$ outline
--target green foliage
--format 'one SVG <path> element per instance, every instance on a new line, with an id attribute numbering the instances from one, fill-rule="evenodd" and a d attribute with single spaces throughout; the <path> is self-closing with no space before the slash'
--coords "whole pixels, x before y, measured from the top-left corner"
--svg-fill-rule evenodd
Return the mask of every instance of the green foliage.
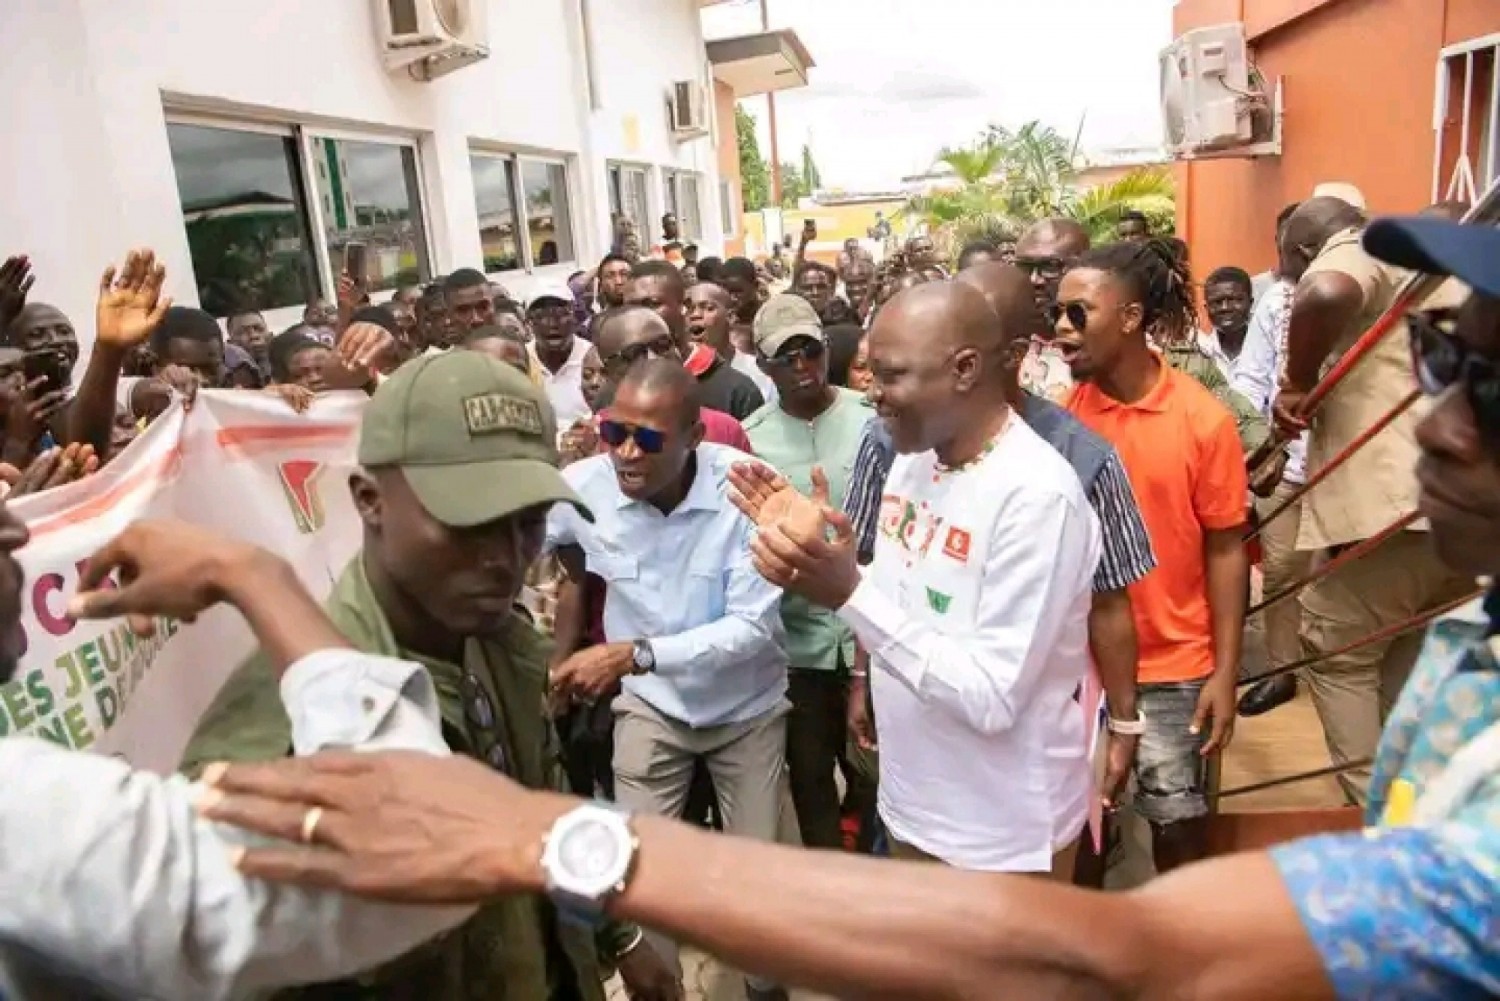
<path id="1" fill-rule="evenodd" d="M 809 186 L 802 170 L 798 164 L 783 162 L 780 167 L 782 193 L 781 208 L 796 208 L 799 199 L 811 195 L 813 189 Z"/>
<path id="2" fill-rule="evenodd" d="M 1032 222 L 1055 215 L 1076 219 L 1098 240 L 1109 239 L 1121 215 L 1128 210 L 1144 211 L 1158 232 L 1171 232 L 1175 212 L 1173 179 L 1167 170 L 1157 167 L 1135 169 L 1111 183 L 1084 190 L 1077 188 L 1078 137 L 1069 140 L 1049 127 L 1032 120 L 1015 131 L 992 125 L 969 146 L 943 149 L 936 159 L 952 171 L 954 185 L 928 194 L 911 196 L 901 214 L 923 221 L 935 237 L 955 248 L 980 237 L 998 242 L 1013 241 Z"/>
<path id="3" fill-rule="evenodd" d="M 768 165 L 760 151 L 756 134 L 756 118 L 741 105 L 736 104 L 735 117 L 738 150 L 742 184 L 742 200 L 745 211 L 759 211 L 765 208 L 769 200 L 770 179 Z"/>
<path id="4" fill-rule="evenodd" d="M 801 153 L 801 177 L 807 189 L 807 193 L 811 194 L 822 188 L 820 171 L 817 166 L 809 144 L 804 144 Z"/>

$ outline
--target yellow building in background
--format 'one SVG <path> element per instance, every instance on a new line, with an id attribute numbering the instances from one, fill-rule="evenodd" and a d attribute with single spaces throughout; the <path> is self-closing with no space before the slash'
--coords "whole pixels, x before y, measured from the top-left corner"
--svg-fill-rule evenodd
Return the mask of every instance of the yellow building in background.
<path id="1" fill-rule="evenodd" d="M 904 197 L 895 195 L 829 199 L 826 203 L 803 202 L 806 207 L 743 213 L 741 231 L 743 235 L 745 256 L 755 259 L 767 257 L 774 242 L 784 234 L 791 236 L 794 254 L 805 220 L 811 219 L 817 226 L 818 237 L 809 247 L 809 257 L 834 266 L 845 239 L 857 238 L 878 260 L 883 258 L 883 248 L 868 238 L 868 232 L 876 223 L 878 212 L 890 225 L 894 234 L 904 235 L 905 221 L 896 217 L 906 203 Z"/>

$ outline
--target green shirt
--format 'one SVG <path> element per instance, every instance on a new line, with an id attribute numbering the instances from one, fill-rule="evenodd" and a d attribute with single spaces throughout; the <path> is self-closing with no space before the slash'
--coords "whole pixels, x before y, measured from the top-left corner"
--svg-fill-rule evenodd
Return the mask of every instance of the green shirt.
<path id="1" fill-rule="evenodd" d="M 1269 424 L 1248 399 L 1232 387 L 1214 360 L 1194 344 L 1173 342 L 1162 346 L 1162 353 L 1168 364 L 1193 378 L 1211 392 L 1233 414 L 1242 449 L 1247 456 L 1253 455 L 1267 443 L 1272 433 Z"/>
<path id="2" fill-rule="evenodd" d="M 821 466 L 829 482 L 831 504 L 841 509 L 863 431 L 873 412 L 860 393 L 837 387 L 835 402 L 811 423 L 789 416 L 778 403 L 767 404 L 750 415 L 742 424 L 756 456 L 778 469 L 800 492 L 811 493 L 811 474 L 814 466 Z M 852 631 L 831 611 L 813 605 L 799 596 L 785 593 L 781 605 L 789 666 L 802 669 L 831 670 L 853 663 L 854 641 Z"/>
<path id="3" fill-rule="evenodd" d="M 409 998 L 418 1001 L 547 1001 L 555 996 L 603 1001 L 598 954 L 611 955 L 634 939 L 634 926 L 608 921 L 594 937 L 587 929 L 559 919 L 549 900 L 533 896 L 513 896 L 487 904 L 464 925 L 390 963 L 345 982 L 288 989 L 275 995 L 284 1001 L 368 1001 Z M 337 581 L 325 607 L 333 623 L 359 650 L 420 662 L 432 675 L 439 698 L 445 740 L 454 751 L 483 759 L 482 750 L 501 743 L 510 776 L 528 788 L 567 791 L 558 739 L 544 708 L 551 643 L 515 614 L 500 638 L 467 641 L 463 667 L 400 648 L 370 586 L 361 557 L 356 557 Z M 237 670 L 201 722 L 184 756 L 181 770 L 194 774 L 213 761 L 263 760 L 285 756 L 291 752 L 291 729 L 271 672 L 259 652 Z M 499 725 L 484 733 L 470 723 L 461 692 L 464 674 L 472 672 L 495 708 Z"/>

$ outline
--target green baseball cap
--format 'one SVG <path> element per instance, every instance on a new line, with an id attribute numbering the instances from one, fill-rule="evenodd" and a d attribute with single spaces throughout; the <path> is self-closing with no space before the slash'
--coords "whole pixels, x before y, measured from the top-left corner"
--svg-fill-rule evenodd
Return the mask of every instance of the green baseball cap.
<path id="1" fill-rule="evenodd" d="M 782 293 L 771 298 L 758 310 L 752 325 L 754 346 L 758 354 L 767 358 L 774 357 L 783 346 L 796 337 L 809 337 L 821 343 L 826 343 L 821 321 L 817 313 L 806 299 L 792 293 Z"/>
<path id="2" fill-rule="evenodd" d="M 593 516 L 559 474 L 556 419 L 543 390 L 514 368 L 477 351 L 454 350 L 408 361 L 377 388 L 364 413 L 357 458 L 364 467 L 397 466 L 428 513 L 447 526 L 462 528 L 488 523 L 535 505 L 566 502 L 591 521 Z"/>

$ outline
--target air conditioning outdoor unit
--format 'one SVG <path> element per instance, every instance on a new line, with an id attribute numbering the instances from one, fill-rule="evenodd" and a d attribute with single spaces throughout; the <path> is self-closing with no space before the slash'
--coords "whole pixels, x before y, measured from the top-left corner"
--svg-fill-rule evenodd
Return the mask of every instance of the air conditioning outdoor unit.
<path id="1" fill-rule="evenodd" d="M 705 88 L 695 80 L 674 82 L 669 108 L 671 129 L 677 139 L 684 140 L 703 136 L 709 133 L 708 115 Z"/>
<path id="2" fill-rule="evenodd" d="M 1280 91 L 1268 97 L 1262 78 L 1250 63 L 1243 24 L 1233 23 L 1192 30 L 1173 41 L 1160 55 L 1161 101 L 1166 147 L 1177 158 L 1190 159 L 1211 156 L 1254 156 L 1280 154 Z"/>
<path id="3" fill-rule="evenodd" d="M 374 0 L 384 62 L 389 71 L 406 70 L 415 80 L 430 81 L 486 58 L 489 53 L 486 0 Z"/>

